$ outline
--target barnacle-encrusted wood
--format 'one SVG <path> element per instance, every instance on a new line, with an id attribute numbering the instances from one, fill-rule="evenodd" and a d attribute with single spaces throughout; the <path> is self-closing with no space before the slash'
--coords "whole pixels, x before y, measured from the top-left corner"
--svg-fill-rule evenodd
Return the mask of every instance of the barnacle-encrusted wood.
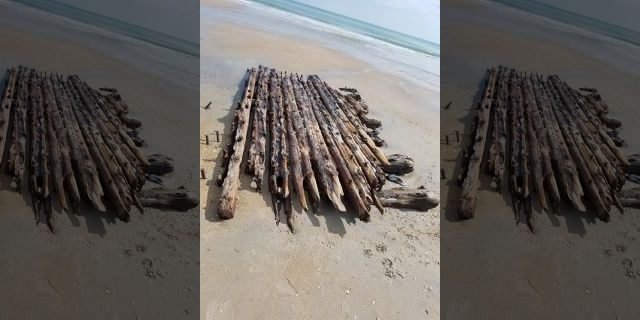
<path id="1" fill-rule="evenodd" d="M 467 149 L 462 178 L 462 197 L 458 211 L 460 218 L 472 218 L 475 212 L 480 173 L 486 153 L 487 163 L 486 172 L 492 176 L 497 188 L 503 187 L 502 181 L 509 181 L 508 186 L 517 218 L 523 210 L 528 224 L 532 228 L 532 199 L 536 199 L 542 209 L 557 209 L 562 198 L 567 199 L 577 210 L 594 212 L 601 219 L 608 220 L 611 205 L 623 210 L 617 194 L 625 182 L 624 169 L 630 164 L 612 138 L 615 134 L 611 131 L 620 127 L 620 121 L 607 118 L 608 108 L 595 89 L 587 88 L 576 90 L 568 85 L 555 75 L 545 77 L 504 67 L 488 69 L 481 100 L 475 111 L 472 139 Z"/>
<path id="2" fill-rule="evenodd" d="M 148 165 L 148 161 L 129 136 L 129 128 L 140 126 L 140 121 L 127 118 L 128 108 L 115 89 L 96 90 L 90 87 L 77 76 L 64 77 L 60 75 L 42 72 L 21 66 L 7 71 L 0 111 L 0 165 L 10 175 L 16 188 L 30 195 L 37 220 L 45 222 L 51 227 L 53 200 L 64 210 L 77 210 L 82 199 L 87 199 L 97 210 L 113 212 L 119 219 L 127 220 L 132 205 L 142 211 L 142 206 L 138 200 L 137 193 L 145 182 L 144 168 Z"/>
<path id="3" fill-rule="evenodd" d="M 237 205 L 240 164 L 246 149 L 247 155 L 246 173 L 252 176 L 256 189 L 261 190 L 264 168 L 268 168 L 268 188 L 272 197 L 277 220 L 280 209 L 284 211 L 289 227 L 293 228 L 292 195 L 294 190 L 302 208 L 306 210 L 310 204 L 312 208 L 317 208 L 322 198 L 326 199 L 338 210 L 344 212 L 349 207 L 355 211 L 361 219 L 368 220 L 371 204 L 383 211 L 377 192 L 385 181 L 382 167 L 391 165 L 378 145 L 384 142 L 375 135 L 369 135 L 381 126 L 381 122 L 367 117 L 369 108 L 355 89 L 345 88 L 338 90 L 332 88 L 315 75 L 305 78 L 301 75 L 284 73 L 261 66 L 247 70 L 244 93 L 236 109 L 229 142 L 223 154 L 222 173 L 217 179 L 222 191 L 218 214 L 222 219 L 233 218 Z"/>

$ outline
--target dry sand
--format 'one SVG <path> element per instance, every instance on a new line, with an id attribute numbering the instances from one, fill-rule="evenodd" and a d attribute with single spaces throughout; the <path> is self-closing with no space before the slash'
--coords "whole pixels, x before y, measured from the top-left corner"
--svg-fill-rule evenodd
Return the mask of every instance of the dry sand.
<path id="1" fill-rule="evenodd" d="M 290 233 L 284 224 L 276 225 L 266 185 L 260 194 L 250 189 L 248 176 L 242 179 L 238 209 L 234 220 L 218 221 L 217 211 L 220 189 L 211 178 L 218 175 L 222 143 L 213 143 L 208 146 L 202 145 L 201 164 L 207 173 L 207 180 L 201 180 L 201 230 L 201 319 L 439 319 L 439 208 L 423 213 L 390 209 L 382 216 L 374 211 L 370 223 L 360 222 L 354 213 L 340 214 L 324 205 L 317 214 L 307 213 L 296 207 L 295 220 L 296 234 Z M 203 31 L 202 50 L 203 80 L 201 86 L 201 105 L 213 101 L 210 111 L 201 110 L 201 135 L 209 134 L 215 142 L 214 131 L 228 132 L 232 118 L 232 107 L 245 68 L 264 64 L 282 70 L 307 74 L 316 73 L 334 87 L 349 86 L 357 88 L 370 106 L 371 116 L 383 121 L 381 137 L 389 143 L 384 152 L 407 154 L 416 160 L 416 171 L 404 180 L 412 187 L 423 185 L 437 193 L 439 146 L 437 140 L 439 134 L 438 93 L 417 85 L 396 76 L 380 72 L 367 63 L 315 42 L 283 36 L 228 23 Z M 208 1 L 215 8 L 233 7 L 232 2 Z"/>
<path id="2" fill-rule="evenodd" d="M 77 215 L 60 213 L 55 215 L 56 234 L 50 233 L 44 225 L 35 226 L 32 210 L 21 196 L 9 188 L 9 180 L 4 173 L 0 179 L 0 280 L 3 288 L 0 292 L 0 319 L 176 319 L 195 318 L 198 311 L 199 225 L 197 209 L 182 213 L 147 209 L 144 216 L 132 211 L 131 222 L 125 223 L 84 206 Z M 196 123 L 197 70 L 188 69 L 189 58 L 180 59 L 176 65 L 171 64 L 174 53 L 126 39 L 80 24 L 11 3 L 0 2 L 0 38 L 3 44 L 0 54 L 0 69 L 23 64 L 42 70 L 78 75 L 94 87 L 105 86 L 116 87 L 131 107 L 131 116 L 143 121 L 141 136 L 149 145 L 142 150 L 145 154 L 160 153 L 171 156 L 176 161 L 176 171 L 163 179 L 168 186 L 184 186 L 197 193 L 197 160 L 196 127 L 186 123 Z M 197 66 L 197 57 L 189 62 Z M 158 61 L 165 61 L 163 65 L 154 65 Z M 145 187 L 154 187 L 149 181 Z"/>
<path id="3" fill-rule="evenodd" d="M 613 211 L 610 223 L 599 221 L 589 214 L 581 214 L 564 206 L 557 215 L 539 212 L 536 216 L 537 234 L 531 234 L 524 224 L 516 227 L 512 210 L 500 194 L 490 190 L 489 181 L 485 179 L 484 187 L 480 193 L 475 219 L 463 222 L 455 221 L 460 189 L 450 180 L 442 181 L 441 188 L 443 218 L 442 222 L 443 300 L 444 319 L 636 319 L 640 317 L 637 305 L 640 276 L 640 217 L 637 210 L 627 209 L 625 216 Z M 442 102 L 453 101 L 451 109 L 442 112 L 442 134 L 453 134 L 454 130 L 467 130 L 471 120 L 469 111 L 486 67 L 502 64 L 525 70 L 547 74 L 557 74 L 574 87 L 588 86 L 597 88 L 611 108 L 610 116 L 624 121 L 621 136 L 628 144 L 624 153 L 637 153 L 640 146 L 638 121 L 640 117 L 637 107 L 637 91 L 640 75 L 631 60 L 638 56 L 639 48 L 567 28 L 551 21 L 481 1 L 458 0 L 443 3 L 441 20 L 443 24 Z M 450 177 L 456 177 L 460 145 L 442 145 L 442 166 Z M 635 186 L 629 181 L 626 187 Z"/>

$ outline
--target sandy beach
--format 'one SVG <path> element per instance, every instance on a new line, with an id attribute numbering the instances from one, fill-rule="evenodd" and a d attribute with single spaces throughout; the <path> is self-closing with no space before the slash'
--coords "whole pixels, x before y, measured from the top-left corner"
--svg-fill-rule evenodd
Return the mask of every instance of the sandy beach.
<path id="1" fill-rule="evenodd" d="M 590 318 L 597 319 L 637 319 L 636 298 L 639 292 L 637 282 L 640 277 L 640 245 L 637 234 L 640 229 L 640 219 L 637 210 L 628 208 L 623 216 L 614 210 L 609 223 L 595 219 L 594 215 L 578 213 L 567 206 L 561 208 L 558 214 L 539 212 L 535 214 L 536 234 L 531 234 L 525 225 L 515 225 L 512 208 L 508 207 L 502 195 L 491 190 L 489 179 L 485 179 L 480 193 L 475 219 L 463 222 L 457 221 L 456 211 L 460 190 L 451 179 L 441 182 L 442 212 L 442 262 L 447 271 L 442 273 L 442 281 L 447 284 L 441 294 L 448 302 L 442 304 L 444 319 L 495 319 L 499 318 L 540 319 Z M 442 10 L 443 49 L 442 70 L 442 102 L 452 101 L 451 109 L 442 111 L 442 134 L 453 134 L 455 130 L 468 130 L 472 117 L 469 110 L 486 68 L 500 64 L 533 72 L 558 75 L 574 87 L 588 86 L 597 88 L 610 106 L 610 116 L 623 121 L 621 136 L 629 145 L 622 149 L 627 154 L 637 153 L 639 146 L 637 122 L 640 116 L 636 107 L 637 87 L 640 82 L 640 73 L 637 67 L 638 48 L 627 44 L 561 25 L 556 22 L 483 1 L 458 0 L 444 2 Z M 456 177 L 461 144 L 442 145 L 442 166 L 449 177 Z M 633 187 L 634 183 L 628 182 L 625 187 Z"/>
<path id="2" fill-rule="evenodd" d="M 439 207 L 426 213 L 388 209 L 383 216 L 373 211 L 370 223 L 359 221 L 355 213 L 341 214 L 323 205 L 317 215 L 294 207 L 296 233 L 292 234 L 284 224 L 275 224 L 269 196 L 265 185 L 261 194 L 249 189 L 250 177 L 242 176 L 239 203 L 234 220 L 218 221 L 217 211 L 220 189 L 212 178 L 218 175 L 222 143 L 214 142 L 208 146 L 201 142 L 201 167 L 206 170 L 207 180 L 201 180 L 201 260 L 200 313 L 202 319 L 425 319 L 438 319 L 440 310 L 439 294 L 440 288 Z M 438 193 L 439 125 L 439 91 L 429 86 L 384 70 L 385 65 L 377 65 L 340 49 L 342 45 L 358 49 L 358 44 L 331 45 L 332 37 L 317 41 L 272 30 L 261 29 L 232 21 L 209 21 L 201 18 L 201 105 L 213 102 L 210 110 L 201 109 L 200 135 L 229 132 L 232 116 L 231 107 L 238 98 L 237 92 L 246 68 L 261 64 L 283 70 L 305 74 L 317 74 L 334 87 L 348 86 L 357 88 L 370 106 L 370 116 L 383 121 L 381 136 L 389 145 L 383 149 L 387 154 L 398 153 L 407 154 L 415 160 L 417 170 L 403 179 L 411 187 L 424 186 L 434 193 Z M 229 1 L 205 1 L 202 8 L 251 20 L 257 9 L 247 8 L 244 3 Z M 388 181 L 385 187 L 394 186 Z"/>
<path id="3" fill-rule="evenodd" d="M 3 266 L 0 281 L 5 289 L 0 294 L 0 318 L 28 319 L 45 317 L 55 319 L 127 319 L 194 318 L 198 311 L 199 225 L 197 208 L 187 212 L 171 212 L 147 208 L 143 216 L 133 210 L 130 223 L 115 220 L 109 213 L 99 213 L 85 204 L 78 214 L 54 212 L 55 235 L 44 225 L 36 226 L 32 210 L 21 196 L 12 189 L 8 178 L 3 174 L 0 180 L 0 262 Z M 197 194 L 197 128 L 188 124 L 197 122 L 197 57 L 182 57 L 172 52 L 16 4 L 0 1 L 0 7 L 3 17 L 0 22 L 0 37 L 4 43 L 0 59 L 0 70 L 21 64 L 44 70 L 66 74 L 77 74 L 94 87 L 107 86 L 117 88 L 131 107 L 130 116 L 143 122 L 141 136 L 148 145 L 141 150 L 146 154 L 159 153 L 173 157 L 177 170 L 163 178 L 166 185 L 174 187 L 183 186 Z M 144 188 L 155 186 L 148 181 Z"/>

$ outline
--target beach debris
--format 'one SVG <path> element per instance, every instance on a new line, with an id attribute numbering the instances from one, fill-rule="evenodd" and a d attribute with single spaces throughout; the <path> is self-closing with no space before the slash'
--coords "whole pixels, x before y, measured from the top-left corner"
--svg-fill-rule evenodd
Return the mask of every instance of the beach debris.
<path id="1" fill-rule="evenodd" d="M 184 187 L 180 187 L 176 189 L 156 188 L 146 189 L 139 192 L 139 197 L 140 201 L 144 207 L 148 207 L 176 211 L 186 211 L 199 205 L 199 200 L 185 189 Z"/>
<path id="2" fill-rule="evenodd" d="M 256 68 L 247 71 L 248 78 L 241 101 L 238 104 L 234 117 L 231 138 L 223 152 L 223 171 L 218 181 L 222 181 L 222 189 L 223 191 L 218 212 L 220 219 L 226 219 L 233 218 L 237 202 L 237 195 L 239 183 L 239 178 L 240 166 L 243 156 L 248 136 L 249 128 L 249 120 L 255 85 L 258 73 Z"/>
<path id="3" fill-rule="evenodd" d="M 350 93 L 356 93 L 358 92 L 357 89 L 354 88 L 342 87 L 340 88 L 339 89 L 339 90 Z"/>
<path id="4" fill-rule="evenodd" d="M 130 130 L 126 132 L 137 147 L 142 147 L 146 145 L 145 141 L 141 138 L 139 136 L 139 131 L 137 130 Z"/>
<path id="5" fill-rule="evenodd" d="M 633 188 L 621 190 L 618 194 L 619 199 L 622 206 L 640 209 L 640 188 Z M 636 179 L 635 183 L 639 183 Z"/>
<path id="6" fill-rule="evenodd" d="M 359 102 L 362 102 L 362 99 L 360 94 L 359 94 L 357 89 L 353 88 L 344 87 L 338 89 L 346 93 L 346 95 L 355 100 Z"/>
<path id="7" fill-rule="evenodd" d="M 406 186 L 406 185 L 402 180 L 401 178 L 394 174 L 387 174 L 386 177 L 387 180 L 394 183 L 402 186 Z"/>
<path id="8" fill-rule="evenodd" d="M 385 180 L 381 166 L 390 164 L 386 156 L 368 133 L 373 130 L 378 134 L 381 122 L 367 117 L 368 108 L 355 89 L 337 90 L 329 86 L 316 75 L 306 77 L 296 74 L 279 72 L 263 66 L 248 69 L 243 95 L 235 111 L 231 132 L 232 138 L 223 150 L 222 173 L 217 178 L 218 185 L 223 186 L 218 215 L 223 219 L 233 218 L 237 204 L 239 170 L 244 152 L 248 149 L 245 172 L 252 177 L 252 186 L 261 191 L 263 172 L 268 167 L 268 187 L 271 194 L 277 224 L 280 220 L 278 212 L 283 211 L 288 226 L 293 230 L 292 190 L 298 195 L 297 199 L 304 210 L 316 209 L 323 196 L 339 211 L 346 212 L 345 202 L 356 211 L 361 220 L 368 220 L 371 205 L 383 210 L 375 192 L 381 188 Z"/>
<path id="9" fill-rule="evenodd" d="M 389 165 L 385 165 L 381 166 L 382 170 L 386 173 L 398 175 L 402 175 L 410 173 L 414 171 L 414 160 L 406 155 L 397 154 L 393 154 L 388 156 Z"/>
<path id="10" fill-rule="evenodd" d="M 375 146 L 380 147 L 382 147 L 386 145 L 386 142 L 378 136 L 373 135 L 369 138 L 374 142 Z"/>
<path id="11" fill-rule="evenodd" d="M 618 130 L 608 130 L 607 133 L 616 146 L 619 147 L 625 146 L 626 143 L 625 142 L 622 138 L 619 137 L 619 133 Z"/>
<path id="12" fill-rule="evenodd" d="M 100 91 L 93 89 L 75 75 L 66 77 L 20 66 L 8 69 L 0 116 L 0 164 L 12 178 L 12 185 L 29 196 L 32 202 L 37 222 L 44 222 L 52 229 L 52 202 L 57 202 L 63 210 L 78 210 L 81 199 L 88 199 L 95 208 L 102 212 L 110 211 L 123 220 L 128 220 L 131 205 L 143 211 L 136 192 L 145 184 L 144 168 L 149 165 L 147 158 L 136 146 L 127 131 L 132 126 L 139 127 L 140 123 L 127 118 L 128 108 L 114 88 L 104 88 Z"/>
<path id="13" fill-rule="evenodd" d="M 468 164 L 465 165 L 466 171 L 466 177 L 462 185 L 463 190 L 461 203 L 459 212 L 462 217 L 468 218 L 472 217 L 475 209 L 476 195 L 479 183 L 480 167 L 489 130 L 489 118 L 491 114 L 491 100 L 496 82 L 496 77 L 497 73 L 495 69 L 488 70 L 488 75 L 482 99 L 478 106 L 475 116 L 473 126 L 476 137 L 474 143 L 470 144 L 468 150 L 471 156 L 467 158 Z M 471 197 L 464 197 L 469 194 Z"/>
<path id="14" fill-rule="evenodd" d="M 625 167 L 625 172 L 629 174 L 635 174 L 640 175 L 640 154 L 633 154 L 627 157 L 627 158 L 629 165 Z"/>
<path id="15" fill-rule="evenodd" d="M 147 157 L 149 165 L 144 168 L 144 172 L 149 174 L 160 175 L 164 175 L 173 172 L 174 168 L 174 163 L 173 159 L 167 156 L 159 154 L 153 154 Z"/>
<path id="16" fill-rule="evenodd" d="M 383 190 L 378 192 L 378 197 L 383 206 L 404 209 L 410 209 L 420 211 L 427 211 L 438 206 L 440 201 L 433 195 L 422 189 L 400 188 L 392 188 L 388 190 Z"/>
<path id="17" fill-rule="evenodd" d="M 639 184 L 640 184 L 640 175 L 634 174 L 627 174 L 626 177 L 626 179 L 634 183 Z"/>
<path id="18" fill-rule="evenodd" d="M 205 107 L 200 107 L 205 110 L 211 109 L 210 108 L 210 107 L 212 103 L 211 100 L 210 103 L 209 101 Z"/>
<path id="19" fill-rule="evenodd" d="M 11 123 L 11 111 L 14 101 L 17 97 L 16 91 L 16 84 L 18 77 L 18 71 L 14 68 L 12 68 L 7 71 L 7 75 L 5 83 L 5 86 L 0 103 L 0 156 L 3 156 L 7 147 L 7 142 L 9 139 L 9 130 Z M 4 156 L 0 160 L 0 165 L 4 160 Z"/>
<path id="20" fill-rule="evenodd" d="M 158 175 L 150 174 L 146 174 L 145 176 L 146 180 L 159 185 L 164 186 L 164 183 L 162 179 Z"/>
<path id="21" fill-rule="evenodd" d="M 568 85 L 555 75 L 546 77 L 501 66 L 487 70 L 487 74 L 471 128 L 472 138 L 462 156 L 462 172 L 458 179 L 462 186 L 462 193 L 458 214 L 463 219 L 473 218 L 475 210 L 481 170 L 486 152 L 486 172 L 492 176 L 498 190 L 502 190 L 504 176 L 508 179 L 508 186 L 517 220 L 524 216 L 529 227 L 533 230 L 532 200 L 536 200 L 544 210 L 557 210 L 562 198 L 569 200 L 573 207 L 583 212 L 593 212 L 602 220 L 608 220 L 611 206 L 623 209 L 616 193 L 625 183 L 625 168 L 630 164 L 607 131 L 611 128 L 620 128 L 621 122 L 607 118 L 608 106 L 594 96 L 594 91 L 584 94 Z"/>
<path id="22" fill-rule="evenodd" d="M 367 127 L 371 129 L 376 129 L 380 127 L 381 127 L 382 124 L 381 121 L 375 119 L 369 118 L 364 117 L 363 124 Z"/>
<path id="23" fill-rule="evenodd" d="M 588 87 L 580 87 L 579 90 L 591 93 L 598 93 L 597 89 Z"/>
<path id="24" fill-rule="evenodd" d="M 142 124 L 140 120 L 129 118 L 123 115 L 121 115 L 120 118 L 121 122 L 129 129 L 134 130 L 140 128 Z"/>
<path id="25" fill-rule="evenodd" d="M 99 90 L 114 94 L 117 94 L 118 93 L 117 89 L 113 88 L 105 87 L 100 87 Z"/>

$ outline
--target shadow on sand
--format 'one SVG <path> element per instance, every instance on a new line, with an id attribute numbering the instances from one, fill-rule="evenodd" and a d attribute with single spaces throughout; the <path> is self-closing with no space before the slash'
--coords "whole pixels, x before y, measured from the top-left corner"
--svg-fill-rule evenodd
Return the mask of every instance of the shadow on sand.
<path id="1" fill-rule="evenodd" d="M 52 215 L 53 233 L 57 231 L 57 222 L 64 214 L 74 227 L 81 227 L 83 219 L 88 231 L 91 233 L 96 234 L 102 237 L 107 233 L 106 225 L 118 223 L 116 216 L 108 211 L 101 212 L 92 207 L 87 201 L 82 201 L 77 213 L 70 211 L 64 211 L 56 199 L 52 199 Z M 23 189 L 20 193 L 21 197 L 24 201 L 25 205 L 34 215 L 35 222 L 35 212 L 27 183 L 23 183 Z M 2 174 L 0 178 L 0 189 L 11 190 L 17 192 L 11 185 L 11 178 L 7 175 Z M 46 225 L 42 221 L 41 224 Z"/>

